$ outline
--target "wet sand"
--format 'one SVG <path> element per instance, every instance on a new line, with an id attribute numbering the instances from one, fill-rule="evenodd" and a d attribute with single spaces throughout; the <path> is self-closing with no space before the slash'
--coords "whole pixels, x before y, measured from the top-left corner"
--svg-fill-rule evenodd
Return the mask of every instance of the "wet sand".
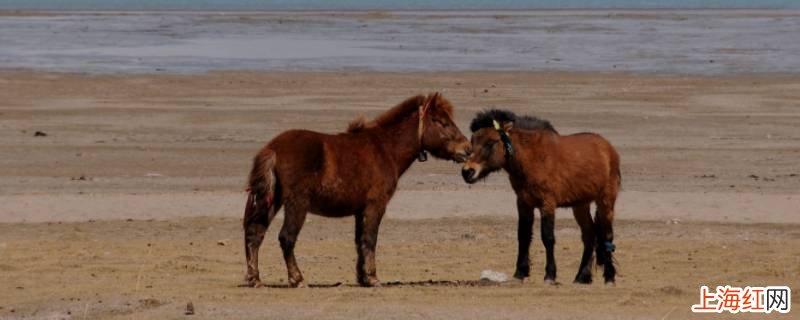
<path id="1" fill-rule="evenodd" d="M 324 72 L 320 73 L 224 72 L 190 75 L 94 75 L 2 71 L 0 81 L 0 318 L 182 318 L 187 301 L 195 303 L 198 318 L 529 318 L 535 316 L 558 319 L 593 318 L 690 319 L 689 307 L 697 302 L 699 285 L 790 285 L 796 305 L 800 239 L 797 208 L 800 186 L 799 76 L 784 75 L 695 76 L 595 73 L 461 72 L 432 73 Z M 531 283 L 481 286 L 473 282 L 484 268 L 512 274 L 516 246 L 514 200 L 505 177 L 500 173 L 469 187 L 458 177 L 458 166 L 444 160 L 415 164 L 403 179 L 383 225 L 378 252 L 379 274 L 384 282 L 399 281 L 398 285 L 377 289 L 354 288 L 352 220 L 311 217 L 298 242 L 298 260 L 311 284 L 325 286 L 343 282 L 338 287 L 295 290 L 238 288 L 244 271 L 240 228 L 244 183 L 251 157 L 269 138 L 291 127 L 338 133 L 360 112 L 372 117 L 408 96 L 436 89 L 456 105 L 456 122 L 465 130 L 473 112 L 492 105 L 548 118 L 562 134 L 593 130 L 605 136 L 620 149 L 624 190 L 617 209 L 618 256 L 621 272 L 617 287 L 571 285 L 579 260 L 579 231 L 568 210 L 557 211 L 557 257 L 561 286 L 545 287 L 538 281 L 543 275 L 542 247 L 537 240 L 532 247 L 533 274 Z M 273 225 L 265 241 L 263 265 L 266 282 L 279 286 L 286 283 Z"/>

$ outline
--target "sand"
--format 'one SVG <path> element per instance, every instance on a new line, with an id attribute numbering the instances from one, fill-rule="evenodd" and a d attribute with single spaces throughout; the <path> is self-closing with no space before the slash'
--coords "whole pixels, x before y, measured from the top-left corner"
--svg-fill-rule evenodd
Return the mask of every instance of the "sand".
<path id="1" fill-rule="evenodd" d="M 672 319 L 693 318 L 688 308 L 699 300 L 699 285 L 790 285 L 797 304 L 800 245 L 798 206 L 800 202 L 800 130 L 800 77 L 789 75 L 688 76 L 609 73 L 459 72 L 431 73 L 325 72 L 321 73 L 223 72 L 189 75 L 95 75 L 5 71 L 0 78 L 0 318 L 181 318 L 189 300 L 196 306 L 195 318 L 557 318 L 613 318 Z M 474 282 L 485 268 L 512 274 L 516 248 L 514 197 L 502 173 L 470 187 L 460 180 L 458 166 L 444 160 L 415 164 L 402 180 L 381 232 L 378 251 L 379 277 L 397 284 L 373 290 L 355 287 L 351 219 L 333 219 L 311 216 L 298 244 L 297 257 L 309 283 L 321 287 L 297 290 L 285 289 L 285 270 L 278 252 L 275 227 L 268 232 L 263 259 L 264 280 L 275 287 L 260 289 L 240 288 L 244 268 L 240 228 L 244 183 L 251 157 L 269 138 L 291 127 L 338 133 L 359 112 L 372 117 L 410 95 L 438 89 L 456 105 L 456 121 L 464 132 L 473 113 L 490 105 L 548 118 L 561 133 L 592 131 L 606 136 L 618 149 L 622 158 L 623 189 L 617 211 L 618 258 L 621 271 L 616 287 L 571 285 L 579 260 L 579 231 L 568 210 L 557 211 L 557 254 L 560 286 L 544 287 L 542 247 L 537 240 L 532 247 L 533 271 L 531 282 L 487 286 Z"/>
<path id="2" fill-rule="evenodd" d="M 112 221 L 0 225 L 0 281 L 0 317 L 13 319 L 19 317 L 85 319 L 182 319 L 186 304 L 192 301 L 196 313 L 190 319 L 347 319 L 351 318 L 426 319 L 434 318 L 493 319 L 631 319 L 693 319 L 689 307 L 699 301 L 699 285 L 787 285 L 794 288 L 793 297 L 797 297 L 800 249 L 800 236 L 795 225 L 699 223 L 667 224 L 660 222 L 621 221 L 617 225 L 619 275 L 616 287 L 605 287 L 601 281 L 588 286 L 571 284 L 580 260 L 580 235 L 574 222 L 558 220 L 556 254 L 561 285 L 549 286 L 542 284 L 544 261 L 543 248 L 537 240 L 532 247 L 532 281 L 483 286 L 475 281 L 485 268 L 512 274 L 516 250 L 515 219 L 508 217 L 405 220 L 390 219 L 383 225 L 378 248 L 378 274 L 388 285 L 382 288 L 359 288 L 354 280 L 355 250 L 352 244 L 352 221 L 310 217 L 302 233 L 295 254 L 306 279 L 314 288 L 286 289 L 286 273 L 278 247 L 276 227 L 268 233 L 262 252 L 262 278 L 270 287 L 257 289 L 238 287 L 243 281 L 244 264 L 239 220 L 226 218 L 189 218 L 167 221 Z"/>

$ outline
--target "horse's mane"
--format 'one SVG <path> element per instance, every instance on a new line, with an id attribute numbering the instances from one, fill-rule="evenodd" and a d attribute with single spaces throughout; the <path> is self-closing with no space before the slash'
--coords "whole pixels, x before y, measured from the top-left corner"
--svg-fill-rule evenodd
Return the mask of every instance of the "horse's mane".
<path id="1" fill-rule="evenodd" d="M 418 95 L 409 98 L 392 108 L 386 111 L 371 121 L 367 119 L 364 115 L 360 115 L 349 123 L 347 130 L 350 133 L 358 132 L 371 128 L 387 126 L 401 121 L 416 112 L 417 112 L 420 105 L 425 102 L 426 95 Z M 437 101 L 436 106 L 444 109 L 448 114 L 452 115 L 452 105 L 441 97 Z"/>
<path id="2" fill-rule="evenodd" d="M 509 110 L 493 109 L 489 109 L 477 113 L 470 126 L 470 130 L 473 132 L 483 128 L 494 128 L 493 121 L 496 121 L 501 124 L 508 122 L 514 122 L 514 129 L 521 129 L 534 130 L 541 129 L 556 132 L 556 131 L 549 121 L 532 116 L 519 116 Z"/>

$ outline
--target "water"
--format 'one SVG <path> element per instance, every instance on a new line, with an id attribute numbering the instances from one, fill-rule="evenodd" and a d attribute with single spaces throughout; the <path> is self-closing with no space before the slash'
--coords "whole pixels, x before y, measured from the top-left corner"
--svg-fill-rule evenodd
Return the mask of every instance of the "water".
<path id="1" fill-rule="evenodd" d="M 346 0 L 193 0 L 0 0 L 0 10 L 18 10 L 22 9 L 37 10 L 98 10 L 102 11 L 177 10 L 200 11 L 240 11 L 263 10 L 476 10 L 497 9 L 508 10 L 531 9 L 702 9 L 740 8 L 761 9 L 800 9 L 800 0 L 626 0 L 468 0 Z"/>
<path id="2" fill-rule="evenodd" d="M 304 71 L 317 70 L 438 71 L 464 70 L 557 71 L 605 71 L 706 74 L 766 73 L 800 73 L 800 40 L 800 11 L 707 10 L 659 11 L 598 11 L 408 12 L 377 13 L 371 12 L 329 13 L 290 12 L 266 13 L 137 13 L 14 15 L 0 16 L 0 69 L 18 68 L 51 71 L 89 72 L 199 72 L 234 69 Z"/>

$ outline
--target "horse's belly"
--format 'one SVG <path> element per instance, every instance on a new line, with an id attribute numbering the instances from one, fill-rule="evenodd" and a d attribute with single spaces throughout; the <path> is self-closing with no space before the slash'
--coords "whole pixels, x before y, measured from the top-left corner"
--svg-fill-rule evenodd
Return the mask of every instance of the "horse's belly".
<path id="1" fill-rule="evenodd" d="M 318 210 L 314 210 L 310 211 L 312 213 L 320 216 L 338 218 L 351 216 L 355 215 L 355 211 L 350 210 L 332 209 L 328 208 L 323 211 Z"/>
<path id="2" fill-rule="evenodd" d="M 571 207 L 577 205 L 596 201 L 599 197 L 599 187 L 591 185 L 576 185 L 559 193 L 558 202 L 558 207 Z"/>
<path id="3" fill-rule="evenodd" d="M 312 202 L 310 210 L 314 214 L 331 217 L 341 217 L 353 215 L 362 210 L 363 210 L 364 206 L 363 196 L 356 190 L 347 190 L 353 192 L 341 192 L 342 190 L 338 192 L 321 192 L 317 193 Z"/>

